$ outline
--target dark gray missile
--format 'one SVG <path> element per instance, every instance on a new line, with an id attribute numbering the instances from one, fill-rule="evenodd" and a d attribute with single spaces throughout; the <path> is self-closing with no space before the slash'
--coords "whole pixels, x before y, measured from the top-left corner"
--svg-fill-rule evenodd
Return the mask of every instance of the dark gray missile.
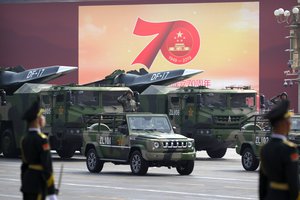
<path id="1" fill-rule="evenodd" d="M 77 69 L 77 67 L 65 66 L 50 66 L 48 67 L 44 67 L 26 70 L 22 67 L 6 68 L 1 68 L 0 71 L 0 89 L 4 89 L 7 94 L 12 93 L 20 87 L 25 83 L 44 83 L 51 80 L 68 73 Z"/>
<path id="2" fill-rule="evenodd" d="M 108 85 L 121 85 L 129 87 L 134 91 L 142 92 L 151 85 L 169 85 L 173 83 L 187 79 L 193 76 L 203 72 L 203 70 L 187 69 L 170 70 L 152 73 L 148 73 L 145 69 L 140 69 L 140 71 L 135 71 L 137 70 L 127 72 L 126 74 L 124 70 L 116 70 L 110 75 L 106 77 L 102 80 L 88 84 L 87 85 L 101 86 Z"/>

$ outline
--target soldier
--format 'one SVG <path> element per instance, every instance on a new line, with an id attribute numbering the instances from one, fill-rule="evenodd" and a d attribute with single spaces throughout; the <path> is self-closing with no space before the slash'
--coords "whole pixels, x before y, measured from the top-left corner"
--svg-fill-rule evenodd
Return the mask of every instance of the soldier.
<path id="1" fill-rule="evenodd" d="M 43 115 L 44 110 L 40 108 L 39 102 L 37 101 L 24 113 L 23 119 L 27 121 L 28 127 L 28 133 L 21 141 L 22 164 L 21 167 L 21 190 L 23 194 L 23 200 L 43 200 L 48 196 L 50 200 L 57 200 L 56 194 L 59 192 L 55 188 L 54 184 L 54 180 L 52 162 L 51 154 L 47 136 L 41 132 L 41 128 L 45 126 L 46 121 Z"/>
<path id="2" fill-rule="evenodd" d="M 124 112 L 136 112 L 137 110 L 137 104 L 135 100 L 133 98 L 134 96 L 132 91 L 130 90 L 127 91 L 127 92 L 122 95 L 123 96 L 118 97 L 118 102 L 122 104 Z"/>
<path id="3" fill-rule="evenodd" d="M 265 117 L 269 120 L 272 126 L 273 132 L 270 140 L 267 144 L 262 147 L 260 156 L 261 160 L 261 164 L 259 176 L 259 194 L 260 200 L 296 200 L 299 196 L 298 160 L 297 145 L 287 140 L 287 136 L 290 130 L 290 118 L 291 114 L 289 111 L 289 100 L 281 100 L 283 101 L 270 111 Z"/>

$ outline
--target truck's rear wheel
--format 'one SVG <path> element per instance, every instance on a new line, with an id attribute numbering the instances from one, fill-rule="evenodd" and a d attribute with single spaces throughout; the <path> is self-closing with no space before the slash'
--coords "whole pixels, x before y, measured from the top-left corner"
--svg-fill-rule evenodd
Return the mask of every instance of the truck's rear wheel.
<path id="1" fill-rule="evenodd" d="M 104 162 L 100 160 L 96 153 L 95 149 L 90 149 L 87 154 L 86 163 L 88 170 L 92 173 L 97 173 L 101 172 L 103 168 Z"/>
<path id="2" fill-rule="evenodd" d="M 187 160 L 189 161 L 184 161 L 180 162 L 180 164 L 176 167 L 177 171 L 180 175 L 188 175 L 192 173 L 194 168 L 194 160 Z"/>
<path id="3" fill-rule="evenodd" d="M 1 139 L 1 145 L 4 157 L 11 158 L 17 157 L 18 155 L 15 142 L 14 140 L 13 133 L 11 129 L 5 129 L 3 133 Z"/>
<path id="4" fill-rule="evenodd" d="M 254 171 L 258 168 L 259 164 L 259 161 L 251 148 L 247 147 L 242 153 L 242 164 L 245 170 L 250 171 Z"/>
<path id="5" fill-rule="evenodd" d="M 130 160 L 130 164 L 131 170 L 134 175 L 145 175 L 147 173 L 149 166 L 147 161 L 143 158 L 141 153 L 138 151 L 134 151 L 131 155 Z"/>
<path id="6" fill-rule="evenodd" d="M 71 146 L 67 145 L 63 145 L 63 147 L 61 149 L 57 150 L 56 151 L 59 156 L 64 159 L 66 159 L 70 158 L 74 156 L 76 149 Z"/>
<path id="7" fill-rule="evenodd" d="M 207 150 L 207 155 L 208 153 L 209 157 L 214 158 L 221 158 L 226 154 L 227 148 L 220 148 L 222 149 L 212 150 L 214 151 L 210 150 Z"/>

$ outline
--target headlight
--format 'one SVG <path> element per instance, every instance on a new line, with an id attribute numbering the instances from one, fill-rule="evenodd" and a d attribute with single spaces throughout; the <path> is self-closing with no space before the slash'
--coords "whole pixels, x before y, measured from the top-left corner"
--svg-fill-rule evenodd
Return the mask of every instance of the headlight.
<path id="1" fill-rule="evenodd" d="M 188 148 L 192 148 L 193 144 L 192 142 L 188 142 Z"/>
<path id="2" fill-rule="evenodd" d="M 154 141 L 153 146 L 155 149 L 159 148 L 160 145 L 159 142 L 155 142 Z"/>

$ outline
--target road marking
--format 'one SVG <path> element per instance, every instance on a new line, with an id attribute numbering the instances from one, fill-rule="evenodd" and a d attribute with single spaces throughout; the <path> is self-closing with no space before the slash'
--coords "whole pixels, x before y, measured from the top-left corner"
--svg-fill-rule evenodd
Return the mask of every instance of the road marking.
<path id="1" fill-rule="evenodd" d="M 196 176 L 192 176 L 187 178 L 199 179 L 203 179 L 216 180 L 232 181 L 247 182 L 258 182 L 258 179 L 251 179 L 247 178 L 243 179 L 230 178 L 214 177 L 206 177 Z"/>
<path id="2" fill-rule="evenodd" d="M 97 185 L 79 184 L 69 183 L 65 183 L 62 185 L 75 186 L 81 187 L 96 188 L 110 189 L 117 190 L 124 190 L 142 192 L 161 193 L 169 194 L 173 194 L 189 196 L 211 197 L 222 199 L 231 199 L 248 200 L 257 199 L 254 197 L 245 197 L 233 196 L 221 195 L 217 195 L 201 193 L 190 193 L 186 192 L 170 191 L 159 190 L 151 189 L 143 189 L 135 188 L 117 187 L 109 186 Z"/>
<path id="3" fill-rule="evenodd" d="M 10 195 L 0 194 L 0 197 L 4 197 L 13 198 L 21 199 L 23 197 L 15 195 Z"/>
<path id="4" fill-rule="evenodd" d="M 224 188 L 232 189 L 236 189 L 247 190 L 257 190 L 257 188 L 241 187 L 228 186 L 224 186 Z"/>

